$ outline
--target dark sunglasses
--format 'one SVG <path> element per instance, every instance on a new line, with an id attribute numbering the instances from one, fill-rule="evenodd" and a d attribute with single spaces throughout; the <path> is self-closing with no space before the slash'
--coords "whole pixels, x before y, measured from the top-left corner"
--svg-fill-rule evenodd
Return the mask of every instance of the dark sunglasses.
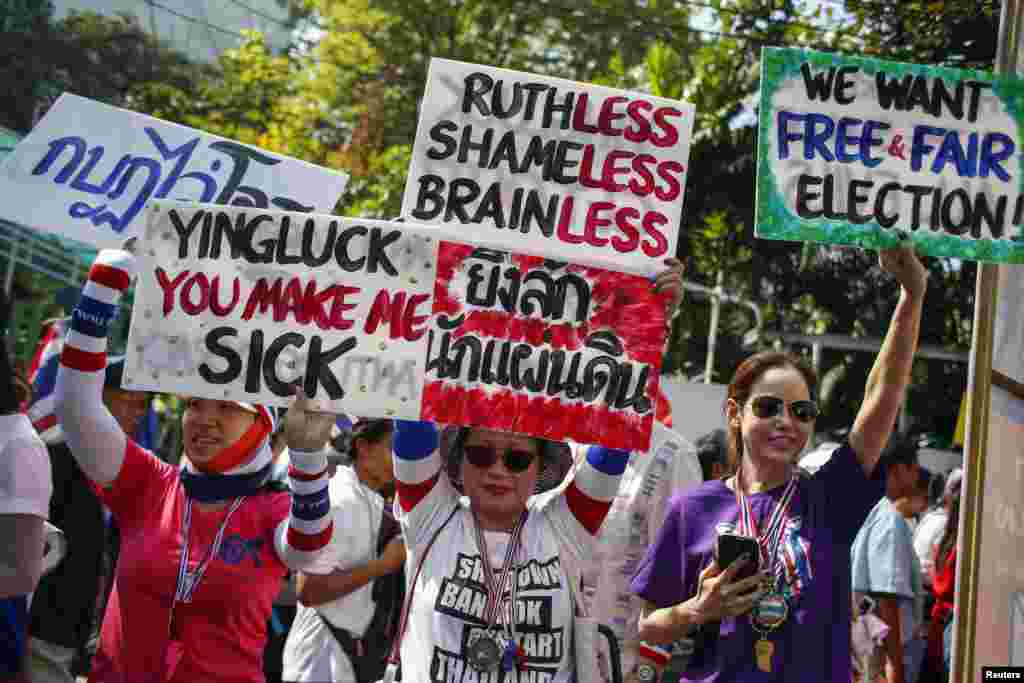
<path id="1" fill-rule="evenodd" d="M 783 399 L 772 396 L 758 396 L 752 400 L 751 405 L 754 415 L 762 419 L 772 418 L 783 414 L 786 404 Z M 816 403 L 810 400 L 800 400 L 789 403 L 789 409 L 794 418 L 801 422 L 812 422 L 819 414 L 819 409 Z"/>
<path id="2" fill-rule="evenodd" d="M 463 450 L 467 461 L 476 467 L 484 469 L 491 467 L 498 460 L 499 450 L 491 446 L 469 445 L 464 445 Z M 520 473 L 528 469 L 536 456 L 531 452 L 519 449 L 510 449 L 503 452 L 503 463 L 508 470 L 514 473 Z"/>

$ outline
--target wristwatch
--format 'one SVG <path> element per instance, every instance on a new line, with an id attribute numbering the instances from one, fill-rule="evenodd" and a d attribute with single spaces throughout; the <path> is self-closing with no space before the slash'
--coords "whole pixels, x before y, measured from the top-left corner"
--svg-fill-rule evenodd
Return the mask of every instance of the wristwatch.
<path id="1" fill-rule="evenodd" d="M 643 683 L 653 683 L 657 677 L 657 670 L 653 664 L 645 662 L 639 665 L 637 671 L 638 679 Z"/>

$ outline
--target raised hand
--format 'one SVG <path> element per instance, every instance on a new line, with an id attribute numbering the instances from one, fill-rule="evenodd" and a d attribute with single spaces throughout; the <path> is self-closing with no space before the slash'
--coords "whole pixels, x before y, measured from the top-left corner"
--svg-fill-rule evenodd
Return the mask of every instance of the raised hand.
<path id="1" fill-rule="evenodd" d="M 307 397 L 300 386 L 295 386 L 295 399 L 288 409 L 285 419 L 284 429 L 287 446 L 291 449 L 308 452 L 319 451 L 324 448 L 330 436 L 332 428 L 336 420 L 336 416 L 332 413 L 320 411 L 316 402 Z"/>
<path id="2" fill-rule="evenodd" d="M 902 287 L 912 297 L 923 297 L 927 287 L 928 272 L 914 251 L 911 245 L 879 251 L 879 263 L 882 270 L 893 275 Z"/>
<path id="3" fill-rule="evenodd" d="M 675 258 L 665 260 L 666 269 L 657 274 L 652 286 L 656 293 L 671 293 L 666 306 L 666 320 L 671 320 L 675 314 L 683 298 L 683 277 L 685 269 L 683 262 Z"/>

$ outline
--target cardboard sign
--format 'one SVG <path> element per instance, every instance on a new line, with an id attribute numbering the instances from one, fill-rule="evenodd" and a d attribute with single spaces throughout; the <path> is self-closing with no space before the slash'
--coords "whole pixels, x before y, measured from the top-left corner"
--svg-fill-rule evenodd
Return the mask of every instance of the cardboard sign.
<path id="1" fill-rule="evenodd" d="M 1022 80 L 985 73 L 828 54 L 796 49 L 768 48 L 763 51 L 758 161 L 757 234 L 761 238 L 854 245 L 874 249 L 891 247 L 909 238 L 921 253 L 982 261 L 1024 263 L 1024 197 L 1021 193 L 1020 137 Z"/>
<path id="2" fill-rule="evenodd" d="M 401 213 L 409 221 L 447 224 L 467 241 L 497 242 L 507 249 L 535 251 L 570 261 L 582 251 L 612 268 L 650 274 L 662 269 L 664 259 L 675 256 L 694 114 L 692 104 L 537 75 L 432 58 Z"/>
<path id="3" fill-rule="evenodd" d="M 645 450 L 650 439 L 665 332 L 664 300 L 644 277 L 449 241 L 441 230 L 408 224 L 172 202 L 150 202 L 144 236 L 138 247 L 139 267 L 124 383 L 127 388 L 285 406 L 295 381 L 326 410 L 363 416 L 392 417 L 481 426 L 538 436 Z"/>
<path id="4" fill-rule="evenodd" d="M 53 232 L 102 248 L 120 246 L 128 238 L 141 231 L 143 208 L 148 200 L 161 198 L 299 211 L 331 212 L 347 183 L 348 175 L 189 128 L 64 92 L 38 124 L 0 164 L 0 195 L 11 199 L 5 203 L 5 217 L 42 231 Z"/>

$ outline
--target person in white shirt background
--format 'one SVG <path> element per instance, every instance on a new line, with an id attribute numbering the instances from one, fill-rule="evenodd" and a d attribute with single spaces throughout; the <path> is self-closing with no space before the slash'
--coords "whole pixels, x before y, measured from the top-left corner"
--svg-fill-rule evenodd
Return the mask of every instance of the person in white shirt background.
<path id="1" fill-rule="evenodd" d="M 299 607 L 284 648 L 282 679 L 289 683 L 352 683 L 377 680 L 382 673 L 387 652 L 366 633 L 377 607 L 373 598 L 374 581 L 403 569 L 405 550 L 400 534 L 389 542 L 381 555 L 377 557 L 378 535 L 386 509 L 385 495 L 393 488 L 394 480 L 391 452 L 393 427 L 390 419 L 358 420 L 353 426 L 350 447 L 352 467 L 337 467 L 329 486 L 335 530 L 328 552 L 316 565 L 298 574 L 297 584 Z M 375 650 L 380 661 L 366 661 Z"/>
<path id="2" fill-rule="evenodd" d="M 52 490 L 52 478 L 46 447 L 34 430 L 27 416 L 19 412 L 20 401 L 15 385 L 15 374 L 8 355 L 6 330 L 8 325 L 10 304 L 6 295 L 0 291 L 0 681 L 24 681 L 29 596 L 35 589 L 42 574 L 45 542 L 45 527 Z"/>
<path id="3" fill-rule="evenodd" d="M 926 587 L 931 586 L 933 579 L 935 553 L 946 527 L 949 505 L 953 496 L 958 495 L 963 475 L 962 468 L 956 468 L 949 473 L 946 479 L 941 504 L 930 511 L 922 518 L 915 532 L 913 541 L 915 553 L 920 561 Z"/>
<path id="4" fill-rule="evenodd" d="M 630 582 L 641 559 L 661 528 L 669 498 L 703 482 L 703 473 L 694 445 L 682 436 L 659 423 L 655 423 L 649 451 L 631 453 L 616 496 L 597 536 L 596 551 L 583 568 L 584 597 L 591 615 L 614 632 L 619 642 L 624 681 L 634 680 L 642 663 L 663 670 L 669 656 L 667 651 L 641 644 L 637 629 L 643 602 L 630 591 Z M 602 673 L 605 681 L 612 681 L 605 643 L 601 640 Z M 584 449 L 577 449 L 577 464 L 582 458 Z"/>

